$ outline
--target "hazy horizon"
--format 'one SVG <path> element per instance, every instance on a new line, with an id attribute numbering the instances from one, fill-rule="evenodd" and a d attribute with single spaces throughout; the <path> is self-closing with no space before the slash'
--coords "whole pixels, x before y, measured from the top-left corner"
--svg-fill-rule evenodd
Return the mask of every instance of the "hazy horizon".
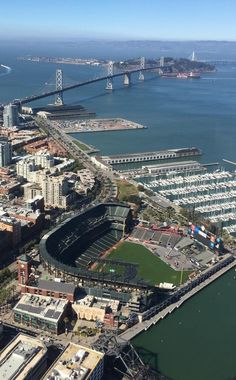
<path id="1" fill-rule="evenodd" d="M 186 0 L 171 1 L 167 4 L 160 0 L 149 0 L 145 3 L 140 0 L 121 0 L 117 2 L 105 0 L 89 0 L 85 2 L 80 0 L 71 0 L 67 2 L 61 0 L 33 2 L 29 0 L 2 2 L 0 20 L 0 35 L 5 38 L 14 37 L 28 38 L 27 36 L 38 38 L 46 37 L 59 38 L 62 34 L 64 38 L 94 38 L 120 40 L 161 40 L 223 40 L 236 41 L 235 19 L 236 9 L 236 2 L 232 0 L 227 0 L 223 2 L 219 0 L 199 0 L 193 4 Z"/>

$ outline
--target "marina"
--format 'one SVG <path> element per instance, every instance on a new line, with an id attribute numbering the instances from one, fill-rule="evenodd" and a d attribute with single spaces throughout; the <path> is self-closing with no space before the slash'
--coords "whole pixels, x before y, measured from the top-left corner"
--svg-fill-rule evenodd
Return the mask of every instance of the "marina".
<path id="1" fill-rule="evenodd" d="M 178 206 L 185 207 L 200 214 L 205 218 L 216 224 L 219 223 L 223 223 L 223 227 L 232 233 L 236 231 L 235 227 L 236 215 L 236 176 L 235 172 L 214 170 L 213 172 L 201 173 L 189 175 L 186 173 L 185 175 L 171 174 L 161 178 L 157 178 L 153 179 L 153 177 L 143 178 L 139 178 L 139 180 L 146 188 L 157 192 L 164 197 L 168 199 Z"/>

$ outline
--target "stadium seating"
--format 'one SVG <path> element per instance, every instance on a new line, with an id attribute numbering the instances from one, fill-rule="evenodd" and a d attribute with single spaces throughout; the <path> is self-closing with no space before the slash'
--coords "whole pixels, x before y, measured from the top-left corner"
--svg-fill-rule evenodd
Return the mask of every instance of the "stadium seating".
<path id="1" fill-rule="evenodd" d="M 86 261 L 86 266 L 92 263 L 90 262 L 95 262 L 97 258 L 98 258 L 105 252 L 112 247 L 115 243 L 121 239 L 122 235 L 122 231 L 110 228 L 106 222 L 104 228 L 104 224 L 95 227 L 92 234 L 89 238 L 89 243 L 87 240 L 87 235 L 83 238 L 80 239 L 79 244 L 76 255 L 77 254 L 76 265 L 80 265 L 81 263 L 80 257 L 81 258 Z"/>
<path id="2" fill-rule="evenodd" d="M 142 242 L 148 241 L 152 241 L 159 245 L 164 246 L 162 247 L 167 247 L 174 248 L 181 240 L 183 238 L 175 233 L 169 233 L 161 231 L 154 231 L 150 229 L 135 227 L 132 232 L 131 235 L 132 238 L 139 240 Z"/>
<path id="3" fill-rule="evenodd" d="M 129 207 L 125 205 L 117 203 L 106 203 L 87 208 L 82 212 L 71 218 L 66 220 L 53 230 L 43 237 L 40 243 L 40 253 L 44 262 L 66 273 L 70 273 L 74 276 L 78 275 L 88 279 L 101 280 L 106 277 L 111 277 L 111 274 L 106 274 L 94 271 L 89 271 L 89 267 L 121 239 L 125 231 L 130 231 L 132 224 L 132 213 Z M 133 265 L 128 265 L 124 276 L 128 282 L 134 278 L 136 274 Z"/>
<path id="4" fill-rule="evenodd" d="M 152 240 L 156 242 L 159 243 L 160 238 L 162 234 L 160 231 L 155 231 L 152 239 L 154 239 Z"/>

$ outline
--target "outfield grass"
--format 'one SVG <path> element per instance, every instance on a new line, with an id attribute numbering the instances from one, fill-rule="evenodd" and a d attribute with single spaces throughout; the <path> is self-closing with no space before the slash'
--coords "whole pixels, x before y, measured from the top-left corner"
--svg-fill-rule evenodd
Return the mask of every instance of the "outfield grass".
<path id="1" fill-rule="evenodd" d="M 139 264 L 138 275 L 139 277 L 150 281 L 150 284 L 155 285 L 161 282 L 167 282 L 172 283 L 176 285 L 180 285 L 181 272 L 173 269 L 150 251 L 142 245 L 128 242 L 123 242 L 115 249 L 111 253 L 107 258 L 116 260 L 117 259 L 124 261 L 127 261 Z M 183 272 L 183 277 L 182 282 L 186 281 L 190 272 Z M 111 268 L 104 268 L 103 266 L 103 270 L 109 271 Z"/>
<path id="2" fill-rule="evenodd" d="M 118 192 L 118 196 L 120 201 L 128 200 L 126 199 L 131 195 L 136 195 L 136 197 L 139 193 L 138 190 L 134 185 L 130 183 L 125 180 L 118 180 L 117 182 Z"/>

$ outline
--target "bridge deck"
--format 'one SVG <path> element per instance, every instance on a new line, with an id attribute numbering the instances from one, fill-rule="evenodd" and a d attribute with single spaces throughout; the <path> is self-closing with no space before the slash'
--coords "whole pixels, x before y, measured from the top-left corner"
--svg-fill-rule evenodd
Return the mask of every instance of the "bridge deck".
<path id="1" fill-rule="evenodd" d="M 129 70 L 111 75 L 107 75 L 102 77 L 100 77 L 82 82 L 74 83 L 76 84 L 66 86 L 61 89 L 52 91 L 46 92 L 42 94 L 30 96 L 23 99 L 16 99 L 18 100 L 12 102 L 12 104 L 26 104 L 36 100 L 44 98 L 58 94 L 80 87 L 94 83 L 122 76 L 129 74 L 136 73 L 142 71 L 148 71 L 157 69 L 165 67 L 167 67 L 167 65 L 163 66 L 157 65 L 159 66 L 146 67 L 148 68 L 141 69 L 141 68 L 133 70 Z"/>

